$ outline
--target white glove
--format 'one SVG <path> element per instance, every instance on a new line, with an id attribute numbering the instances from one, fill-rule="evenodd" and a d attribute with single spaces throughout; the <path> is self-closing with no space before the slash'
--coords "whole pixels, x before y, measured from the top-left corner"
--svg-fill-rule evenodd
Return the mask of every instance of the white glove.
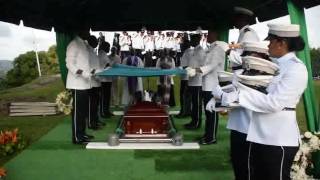
<path id="1" fill-rule="evenodd" d="M 206 104 L 206 110 L 210 112 L 213 112 L 215 110 L 215 106 L 216 102 L 214 98 L 210 98 L 212 99 Z"/>
<path id="2" fill-rule="evenodd" d="M 240 55 L 242 53 L 237 52 L 239 51 L 232 50 L 231 52 L 230 50 L 229 59 L 229 60 L 233 66 L 241 66 L 242 64 L 242 59 Z"/>
<path id="3" fill-rule="evenodd" d="M 190 77 L 192 77 L 196 75 L 196 70 L 192 68 L 188 67 L 185 69 L 187 71 L 187 75 Z"/>
<path id="4" fill-rule="evenodd" d="M 221 97 L 223 93 L 223 92 L 220 86 L 218 84 L 214 89 L 213 87 L 212 95 L 213 95 L 215 99 L 221 99 Z"/>

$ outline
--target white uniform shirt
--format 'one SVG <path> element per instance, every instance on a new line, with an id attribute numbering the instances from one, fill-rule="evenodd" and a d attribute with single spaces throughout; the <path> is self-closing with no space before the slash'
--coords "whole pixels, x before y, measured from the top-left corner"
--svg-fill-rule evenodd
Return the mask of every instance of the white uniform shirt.
<path id="1" fill-rule="evenodd" d="M 94 70 L 95 70 L 95 73 L 101 72 L 103 68 L 101 68 L 100 61 L 98 57 L 96 52 L 95 51 L 91 46 L 87 45 L 88 47 L 89 52 L 90 56 L 90 65 L 91 71 Z M 91 81 L 91 86 L 94 87 L 100 87 L 101 85 L 100 80 L 98 76 L 92 76 Z"/>
<path id="2" fill-rule="evenodd" d="M 233 130 L 243 133 L 247 134 L 250 121 L 252 117 L 252 113 L 250 110 L 240 107 L 241 108 L 232 109 L 228 114 L 229 120 L 228 118 L 227 128 Z M 245 26 L 239 31 L 239 35 L 237 43 L 250 42 L 259 42 L 260 40 L 256 32 L 251 28 L 250 28 L 249 25 Z M 235 58 L 232 60 L 231 61 L 239 62 L 241 66 L 242 59 L 240 55 L 241 55 L 243 50 L 242 49 L 238 49 L 236 50 L 231 50 L 229 57 L 229 59 Z M 243 72 L 243 70 L 237 70 L 237 72 L 233 72 L 239 74 Z M 231 62 L 231 66 L 239 66 L 235 64 L 233 65 Z"/>
<path id="3" fill-rule="evenodd" d="M 237 43 L 241 44 L 244 42 L 259 42 L 260 40 L 256 32 L 251 28 L 250 28 L 249 25 L 245 26 L 239 31 L 239 35 Z M 238 66 L 240 65 L 241 67 L 242 62 L 241 55 L 243 51 L 243 49 L 237 49 L 235 50 L 231 50 L 230 53 L 229 58 L 231 62 L 231 66 L 233 67 Z M 235 64 L 233 62 L 239 62 Z"/>
<path id="4" fill-rule="evenodd" d="M 165 48 L 164 47 L 165 42 L 165 38 L 160 36 L 161 37 L 156 37 L 155 42 L 155 49 L 158 50 Z"/>
<path id="5" fill-rule="evenodd" d="M 130 37 L 127 35 L 123 35 L 119 37 L 120 41 L 119 39 L 120 50 L 123 51 L 129 51 L 129 46 L 130 48 L 131 42 Z"/>
<path id="6" fill-rule="evenodd" d="M 69 89 L 77 89 L 81 90 L 90 89 L 91 87 L 91 82 L 90 84 L 91 79 L 89 57 L 89 52 L 86 44 L 84 40 L 83 40 L 79 37 L 75 37 L 69 44 L 67 47 L 66 58 L 66 66 L 68 70 L 68 72 L 66 84 L 66 88 Z M 79 69 L 83 71 L 81 75 L 76 73 Z"/>
<path id="7" fill-rule="evenodd" d="M 185 50 L 181 59 L 181 67 L 185 67 L 189 65 L 189 62 L 193 55 L 193 51 L 194 49 L 195 48 L 191 47 Z M 187 74 L 183 74 L 185 75 L 181 75 L 181 80 L 187 80 L 189 79 Z"/>
<path id="8" fill-rule="evenodd" d="M 225 51 L 221 44 L 226 44 L 223 46 L 228 46 L 228 44 L 224 42 L 220 41 L 216 41 L 211 44 L 209 49 L 206 51 L 205 64 L 204 66 L 200 67 L 200 68 L 202 72 L 202 90 L 205 91 L 212 91 L 214 87 L 218 86 L 218 72 L 224 70 L 225 58 Z"/>
<path id="9" fill-rule="evenodd" d="M 168 57 L 165 58 L 165 63 L 169 61 L 170 60 L 172 64 L 171 68 L 169 69 L 174 69 L 175 67 L 175 63 L 174 59 L 168 56 Z M 156 64 L 156 68 L 157 68 L 161 69 L 160 65 L 161 61 L 160 63 L 161 58 L 158 58 Z M 174 83 L 173 77 L 171 74 L 170 79 L 172 86 Z M 157 81 L 157 85 L 160 85 L 160 79 L 159 81 L 160 76 Z"/>
<path id="10" fill-rule="evenodd" d="M 307 86 L 308 74 L 305 65 L 296 57 L 294 53 L 289 53 L 278 59 L 278 64 L 280 67 L 280 71 L 279 75 L 275 76 L 273 80 L 267 88 L 268 93 L 267 95 L 244 86 L 239 86 L 240 93 L 239 94 L 239 103 L 240 105 L 253 111 L 252 118 L 249 126 L 247 140 L 253 142 L 269 145 L 282 146 L 299 146 L 300 134 L 296 119 L 296 111 L 285 111 L 284 108 L 296 108 L 300 98 Z"/>
<path id="11" fill-rule="evenodd" d="M 147 36 L 144 38 L 145 50 L 146 51 L 153 51 L 155 49 L 155 45 L 154 38 L 150 35 L 151 36 Z"/>
<path id="12" fill-rule="evenodd" d="M 112 66 L 111 61 L 108 56 L 106 52 L 102 50 L 101 49 L 98 53 L 99 63 L 100 61 L 100 67 L 101 69 L 105 69 L 105 68 L 108 63 L 110 68 Z M 100 81 L 103 82 L 112 82 L 112 78 L 110 77 L 100 77 Z"/>
<path id="13" fill-rule="evenodd" d="M 204 65 L 204 64 L 206 53 L 200 45 L 196 46 L 192 52 L 192 56 L 189 62 L 189 64 L 188 66 L 192 68 L 198 68 Z M 202 86 L 202 74 L 198 73 L 195 76 L 191 77 L 189 77 L 188 84 L 188 86 Z"/>
<path id="14" fill-rule="evenodd" d="M 144 48 L 144 44 L 143 35 L 138 34 L 132 38 L 132 48 L 134 49 L 138 49 L 143 50 Z"/>

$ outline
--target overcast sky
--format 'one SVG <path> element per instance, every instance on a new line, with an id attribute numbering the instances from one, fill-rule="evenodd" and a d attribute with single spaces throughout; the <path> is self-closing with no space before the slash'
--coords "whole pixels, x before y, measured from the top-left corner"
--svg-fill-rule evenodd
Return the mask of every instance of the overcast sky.
<path id="1" fill-rule="evenodd" d="M 0 21 L 0 60 L 12 60 L 20 54 L 33 50 L 37 47 L 38 50 L 47 50 L 50 46 L 55 44 L 55 34 L 54 32 L 39 30 L 22 26 L 18 26 L 16 25 L 3 22 Z M 308 31 L 309 41 L 310 47 L 320 47 L 320 34 L 316 34 L 320 32 L 320 6 L 317 6 L 306 10 L 306 19 Z M 252 27 L 257 31 L 260 38 L 263 39 L 267 36 L 268 29 L 266 25 L 269 22 L 286 23 L 290 23 L 289 16 L 286 16 L 270 21 L 257 24 Z M 237 40 L 238 30 L 231 29 L 229 35 L 229 42 Z M 93 33 L 96 35 L 98 33 Z M 110 39 L 110 37 L 106 37 Z"/>

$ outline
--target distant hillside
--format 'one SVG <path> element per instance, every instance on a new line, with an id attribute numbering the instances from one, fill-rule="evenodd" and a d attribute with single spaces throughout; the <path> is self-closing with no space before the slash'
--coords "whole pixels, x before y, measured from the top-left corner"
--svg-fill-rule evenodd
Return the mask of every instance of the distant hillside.
<path id="1" fill-rule="evenodd" d="M 4 77 L 6 75 L 7 71 L 8 71 L 13 68 L 13 61 L 5 60 L 0 60 L 0 77 Z"/>

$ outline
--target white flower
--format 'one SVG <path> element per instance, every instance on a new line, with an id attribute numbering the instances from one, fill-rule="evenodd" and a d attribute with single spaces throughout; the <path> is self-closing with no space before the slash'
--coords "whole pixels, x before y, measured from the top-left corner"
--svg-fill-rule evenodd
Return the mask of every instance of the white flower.
<path id="1" fill-rule="evenodd" d="M 67 115 L 71 113 L 72 107 L 72 100 L 73 102 L 71 95 L 72 94 L 68 91 L 64 91 L 62 92 L 57 95 L 56 102 L 57 106 L 59 111 L 62 112 Z"/>
<path id="2" fill-rule="evenodd" d="M 312 137 L 314 135 L 310 132 L 308 131 L 304 133 L 304 137 L 308 138 L 308 139 Z"/>

